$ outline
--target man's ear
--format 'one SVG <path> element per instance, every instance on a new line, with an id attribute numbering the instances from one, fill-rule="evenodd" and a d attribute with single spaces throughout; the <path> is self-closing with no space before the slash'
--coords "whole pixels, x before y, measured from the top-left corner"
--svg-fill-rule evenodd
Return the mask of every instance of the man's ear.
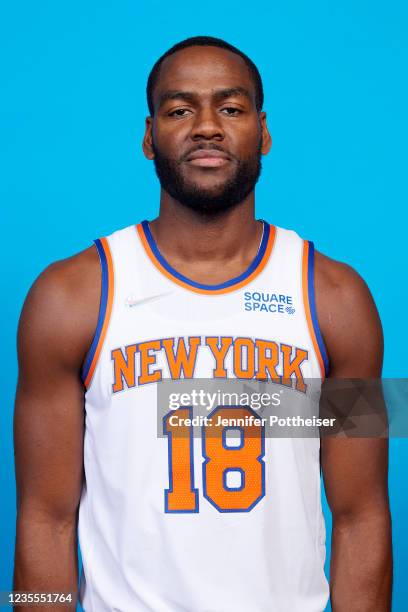
<path id="1" fill-rule="evenodd" d="M 261 147 L 261 151 L 262 155 L 268 154 L 272 146 L 272 137 L 268 130 L 266 118 L 266 112 L 263 111 L 259 113 L 261 128 L 262 140 Z"/>
<path id="2" fill-rule="evenodd" d="M 145 122 L 145 132 L 142 144 L 142 147 L 145 157 L 150 160 L 154 159 L 153 145 L 152 140 L 152 131 L 153 119 L 151 116 L 147 116 Z"/>

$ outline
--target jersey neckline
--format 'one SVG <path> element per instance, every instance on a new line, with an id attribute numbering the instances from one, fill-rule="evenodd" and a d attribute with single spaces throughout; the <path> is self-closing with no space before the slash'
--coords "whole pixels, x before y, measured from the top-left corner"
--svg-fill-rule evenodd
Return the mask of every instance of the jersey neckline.
<path id="1" fill-rule="evenodd" d="M 218 284 L 214 285 L 203 284 L 193 280 L 179 273 L 162 255 L 154 239 L 150 230 L 148 221 L 144 220 L 136 226 L 137 231 L 142 244 L 145 251 L 151 261 L 160 272 L 169 279 L 179 285 L 197 293 L 212 294 L 220 294 L 234 291 L 246 285 L 261 273 L 269 259 L 275 241 L 276 231 L 276 227 L 263 220 L 263 236 L 257 253 L 252 262 L 246 270 L 238 276 Z"/>

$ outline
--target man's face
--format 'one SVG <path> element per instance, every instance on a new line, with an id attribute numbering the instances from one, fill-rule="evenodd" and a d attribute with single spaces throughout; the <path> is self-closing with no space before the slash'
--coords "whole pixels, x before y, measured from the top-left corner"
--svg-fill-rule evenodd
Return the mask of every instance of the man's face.
<path id="1" fill-rule="evenodd" d="M 143 150 L 149 159 L 153 159 L 162 188 L 180 203 L 202 213 L 213 214 L 219 213 L 241 202 L 253 190 L 261 170 L 261 154 L 267 153 L 270 147 L 270 138 L 266 126 L 265 114 L 257 112 L 255 101 L 255 86 L 248 68 L 243 59 L 232 52 L 214 47 L 200 47 L 196 46 L 179 51 L 164 60 L 153 94 L 155 113 L 153 118 L 148 118 Z"/>

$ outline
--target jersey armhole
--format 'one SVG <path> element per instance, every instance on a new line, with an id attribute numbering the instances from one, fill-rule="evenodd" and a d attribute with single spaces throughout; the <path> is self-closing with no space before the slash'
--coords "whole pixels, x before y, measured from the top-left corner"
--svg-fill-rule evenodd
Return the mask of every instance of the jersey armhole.
<path id="1" fill-rule="evenodd" d="M 98 320 L 94 337 L 90 348 L 84 363 L 82 374 L 82 379 L 86 388 L 89 388 L 98 360 L 106 334 L 111 315 L 113 300 L 114 281 L 113 264 L 110 249 L 106 238 L 93 240 L 97 249 L 100 261 L 102 277 L 101 282 L 101 293 Z"/>
<path id="2" fill-rule="evenodd" d="M 329 362 L 327 350 L 319 326 L 315 301 L 314 274 L 314 245 L 312 241 L 304 240 L 303 245 L 302 270 L 302 284 L 303 298 L 307 322 L 315 351 L 319 364 L 322 380 L 329 375 Z"/>

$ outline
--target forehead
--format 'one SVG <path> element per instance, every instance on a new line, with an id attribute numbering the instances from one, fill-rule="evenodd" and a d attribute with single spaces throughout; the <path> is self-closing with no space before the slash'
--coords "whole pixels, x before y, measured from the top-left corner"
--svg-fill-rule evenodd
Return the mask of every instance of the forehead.
<path id="1" fill-rule="evenodd" d="M 238 87 L 243 87 L 251 92 L 255 102 L 255 86 L 250 70 L 242 57 L 228 50 L 215 47 L 195 46 L 178 51 L 165 59 L 161 65 L 160 70 L 153 94 L 154 105 L 166 89 L 193 91 L 199 95 L 208 93 L 215 89 Z"/>

